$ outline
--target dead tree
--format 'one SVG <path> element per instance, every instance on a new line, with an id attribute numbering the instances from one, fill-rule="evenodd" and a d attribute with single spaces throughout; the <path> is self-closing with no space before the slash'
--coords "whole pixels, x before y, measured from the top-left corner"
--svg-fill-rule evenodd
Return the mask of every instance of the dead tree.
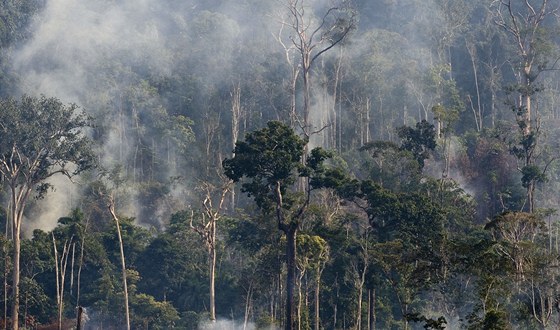
<path id="1" fill-rule="evenodd" d="M 120 253 L 121 265 L 123 288 L 124 302 L 126 322 L 126 329 L 130 330 L 130 317 L 128 296 L 127 275 L 125 259 L 124 250 L 119 219 L 116 214 L 115 210 L 115 206 L 114 195 L 109 195 L 107 206 L 116 226 L 119 245 Z"/>
<path id="2" fill-rule="evenodd" d="M 58 330 L 62 330 L 62 320 L 64 305 L 64 290 L 65 278 L 68 261 L 68 257 L 70 253 L 70 248 L 72 245 L 73 236 L 68 240 L 64 241 L 62 252 L 59 259 L 57 246 L 56 241 L 54 234 L 52 236 L 53 243 L 55 264 L 56 284 L 56 290 L 58 313 Z"/>
<path id="3" fill-rule="evenodd" d="M 307 137 L 311 135 L 315 129 L 310 121 L 311 93 L 311 74 L 313 66 L 318 58 L 344 40 L 355 25 L 355 12 L 342 1 L 339 6 L 330 7 L 317 19 L 312 15 L 310 7 L 302 0 L 288 0 L 286 5 L 287 17 L 280 18 L 281 29 L 279 33 L 283 33 L 283 28 L 288 27 L 292 32 L 289 36 L 291 46 L 282 41 L 282 35 L 278 36 L 277 40 L 281 43 L 286 53 L 288 64 L 293 67 L 292 76 L 293 99 L 292 104 L 295 119 Z M 295 102 L 295 94 L 296 82 L 300 76 L 301 72 L 303 101 L 301 114 L 297 114 Z"/>
<path id="4" fill-rule="evenodd" d="M 231 181 L 227 181 L 221 188 L 217 188 L 208 182 L 204 182 L 201 186 L 204 196 L 202 204 L 202 210 L 200 220 L 194 225 L 194 209 L 191 214 L 190 228 L 200 236 L 206 245 L 208 255 L 209 277 L 210 318 L 213 323 L 216 319 L 215 304 L 215 282 L 216 260 L 217 256 L 216 251 L 216 231 L 217 223 L 221 216 L 225 199 L 231 187 Z M 214 207 L 213 196 L 216 190 L 220 190 L 220 194 L 216 207 Z"/>

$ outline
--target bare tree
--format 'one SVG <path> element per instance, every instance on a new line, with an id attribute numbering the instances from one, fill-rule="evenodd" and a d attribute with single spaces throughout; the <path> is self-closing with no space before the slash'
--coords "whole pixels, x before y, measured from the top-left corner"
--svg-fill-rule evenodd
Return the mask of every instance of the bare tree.
<path id="1" fill-rule="evenodd" d="M 295 116 L 295 119 L 303 130 L 304 134 L 308 137 L 313 133 L 315 129 L 310 121 L 311 87 L 311 74 L 313 66 L 318 58 L 344 40 L 355 25 L 355 13 L 345 2 L 341 2 L 339 6 L 333 6 L 327 9 L 322 16 L 317 19 L 313 16 L 312 9 L 304 0 L 287 0 L 286 8 L 288 12 L 287 17 L 281 19 L 281 33 L 286 25 L 292 32 L 289 37 L 292 45 L 287 47 L 287 43 L 282 42 L 288 62 L 293 67 L 292 78 L 292 85 L 295 91 L 296 82 L 301 72 L 302 84 L 303 102 L 301 114 Z M 293 113 L 296 114 L 294 97 L 292 103 Z M 282 40 L 280 35 L 277 40 Z"/>
<path id="2" fill-rule="evenodd" d="M 217 221 L 221 218 L 221 214 L 226 196 L 231 189 L 231 181 L 226 181 L 222 187 L 218 188 L 207 182 L 202 183 L 201 188 L 204 194 L 204 199 L 202 203 L 202 211 L 200 220 L 197 224 L 193 224 L 194 220 L 194 210 L 192 213 L 190 224 L 191 229 L 200 235 L 206 246 L 208 254 L 209 278 L 210 312 L 210 321 L 216 321 L 215 302 L 215 283 L 216 261 L 216 229 Z M 220 190 L 220 194 L 216 204 L 213 203 L 213 196 L 216 190 Z"/>
<path id="3" fill-rule="evenodd" d="M 557 17 L 560 8 L 556 1 L 542 0 L 528 1 L 494 0 L 491 5 L 493 11 L 494 23 L 505 31 L 509 36 L 515 50 L 516 60 L 511 64 L 517 80 L 517 85 L 509 89 L 514 96 L 511 104 L 514 111 L 521 136 L 520 146 L 515 151 L 516 155 L 524 161 L 521 170 L 523 174 L 523 183 L 527 193 L 528 212 L 534 212 L 534 193 L 537 182 L 542 181 L 544 173 L 536 165 L 536 155 L 540 125 L 539 126 L 538 106 L 536 95 L 540 88 L 536 82 L 537 78 L 543 72 L 554 68 L 559 58 L 548 64 L 551 57 L 550 49 L 554 49 L 546 25 L 547 18 Z"/>
<path id="4" fill-rule="evenodd" d="M 64 307 L 64 287 L 66 275 L 66 271 L 68 263 L 68 259 L 70 252 L 70 248 L 72 244 L 73 237 L 65 241 L 63 245 L 63 249 L 60 258 L 58 252 L 57 243 L 54 234 L 52 235 L 54 254 L 55 264 L 56 286 L 56 290 L 58 313 L 58 324 L 57 326 L 59 330 L 62 330 L 62 319 Z"/>
<path id="5" fill-rule="evenodd" d="M 114 195 L 110 194 L 107 199 L 107 206 L 116 226 L 119 245 L 121 263 L 121 267 L 123 287 L 124 302 L 126 322 L 126 329 L 129 330 L 131 329 L 130 324 L 130 317 L 128 293 L 127 276 L 125 257 L 121 231 L 119 219 L 115 211 L 115 202 Z"/>

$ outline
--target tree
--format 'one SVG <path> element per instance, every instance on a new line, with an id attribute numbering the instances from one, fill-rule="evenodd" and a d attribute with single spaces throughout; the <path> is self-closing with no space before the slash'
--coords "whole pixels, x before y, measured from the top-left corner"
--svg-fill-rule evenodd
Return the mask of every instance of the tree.
<path id="1" fill-rule="evenodd" d="M 513 153 L 523 161 L 521 171 L 530 172 L 534 175 L 530 177 L 523 173 L 524 178 L 523 185 L 526 189 L 527 203 L 527 212 L 534 212 L 534 193 L 536 184 L 541 181 L 544 171 L 535 166 L 540 128 L 538 109 L 537 95 L 542 89 L 537 80 L 541 73 L 555 68 L 559 58 L 554 59 L 558 48 L 553 43 L 553 31 L 548 20 L 556 18 L 560 7 L 556 4 L 547 0 L 517 2 L 509 0 L 497 0 L 492 3 L 494 23 L 505 31 L 509 36 L 515 52 L 515 57 L 512 64 L 516 80 L 516 84 L 507 88 L 509 93 L 514 96 L 509 102 L 515 115 L 520 135 L 518 146 L 513 147 Z M 554 60 L 552 64 L 548 63 L 552 57 Z"/>
<path id="2" fill-rule="evenodd" d="M 131 326 L 130 321 L 129 289 L 127 278 L 128 276 L 123 239 L 123 231 L 121 227 L 121 218 L 117 215 L 116 206 L 117 202 L 116 199 L 117 191 L 125 181 L 125 179 L 121 177 L 121 168 L 117 166 L 108 172 L 102 172 L 101 175 L 106 177 L 108 182 L 102 182 L 97 192 L 102 199 L 106 202 L 106 206 L 115 224 L 117 240 L 118 242 L 122 281 L 124 302 L 125 316 L 126 329 L 130 330 Z"/>
<path id="3" fill-rule="evenodd" d="M 231 182 L 227 181 L 220 189 L 207 182 L 203 183 L 201 188 L 205 196 L 202 204 L 203 210 L 200 216 L 201 218 L 196 225 L 192 225 L 195 216 L 193 210 L 190 222 L 190 228 L 198 234 L 207 248 L 209 273 L 209 288 L 210 310 L 210 321 L 216 322 L 215 295 L 216 259 L 217 257 L 216 252 L 217 236 L 216 238 L 217 228 L 217 223 L 220 219 L 226 196 L 230 189 Z M 221 190 L 221 194 L 219 194 L 219 199 L 216 199 L 217 205 L 213 206 L 213 195 L 217 190 Z"/>
<path id="4" fill-rule="evenodd" d="M 108 197 L 107 206 L 112 217 L 115 222 L 116 227 L 117 231 L 117 236 L 119 244 L 120 257 L 121 265 L 121 269 L 123 285 L 124 303 L 125 310 L 126 328 L 130 330 L 130 322 L 129 299 L 127 279 L 127 273 L 125 257 L 122 235 L 120 222 L 115 210 L 115 202 L 114 197 L 112 194 Z"/>
<path id="5" fill-rule="evenodd" d="M 244 177 L 249 179 L 242 183 L 242 191 L 253 197 L 258 207 L 267 215 L 275 213 L 278 229 L 286 235 L 287 291 L 285 328 L 289 330 L 296 329 L 296 322 L 297 314 L 294 302 L 294 291 L 296 267 L 296 237 L 310 200 L 310 195 L 313 188 L 311 182 L 314 177 L 319 177 L 323 172 L 322 162 L 330 155 L 320 148 L 313 149 L 305 164 L 301 164 L 307 142 L 294 133 L 293 129 L 282 123 L 277 121 L 270 121 L 265 128 L 247 133 L 244 141 L 236 141 L 233 158 L 223 160 L 224 174 L 235 182 L 239 182 Z M 290 190 L 299 177 L 304 179 L 307 184 L 304 194 Z"/>
<path id="6" fill-rule="evenodd" d="M 308 270 L 310 272 L 314 283 L 314 330 L 320 330 L 320 302 L 319 304 L 321 277 L 322 273 L 329 259 L 329 247 L 327 242 L 319 236 L 304 235 L 297 236 L 297 266 L 300 272 L 299 277 L 299 294 L 298 309 L 300 313 L 299 318 L 301 323 L 301 310 L 302 296 L 301 291 L 302 279 Z"/>
<path id="7" fill-rule="evenodd" d="M 94 166 L 95 160 L 90 140 L 85 136 L 83 131 L 90 126 L 90 118 L 83 113 L 77 111 L 78 107 L 74 104 L 65 105 L 59 100 L 55 98 L 23 96 L 19 102 L 11 98 L 0 100 L 0 174 L 10 193 L 10 219 L 12 222 L 13 250 L 12 291 L 12 311 L 13 329 L 18 329 L 19 313 L 20 251 L 21 246 L 20 239 L 21 226 L 26 205 L 35 190 L 39 197 L 43 196 L 51 185 L 46 181 L 51 177 L 60 174 L 70 178 Z"/>
<path id="8" fill-rule="evenodd" d="M 415 128 L 404 126 L 397 128 L 397 134 L 402 141 L 400 149 L 410 151 L 422 170 L 424 166 L 424 161 L 430 157 L 429 152 L 434 150 L 436 146 L 436 133 L 433 125 L 424 120 L 417 123 Z"/>
<path id="9" fill-rule="evenodd" d="M 309 14 L 312 10 L 309 5 L 306 5 L 305 0 L 288 0 L 286 5 L 288 13 L 287 18 L 281 22 L 282 27 L 287 26 L 291 29 L 294 35 L 289 36 L 292 46 L 288 46 L 279 38 L 286 52 L 288 63 L 294 67 L 292 74 L 292 91 L 293 95 L 292 108 L 292 114 L 302 127 L 304 134 L 308 137 L 314 132 L 310 118 L 311 96 L 312 91 L 310 77 L 313 65 L 319 57 L 343 41 L 355 26 L 356 17 L 353 9 L 348 7 L 347 3 L 343 1 L 337 6 L 330 6 L 321 17 L 315 19 Z M 296 83 L 301 69 L 303 96 L 303 104 L 301 113 L 303 120 L 299 118 L 295 108 Z M 295 50 L 295 56 L 300 58 L 294 62 L 290 57 L 291 50 Z"/>
<path id="10" fill-rule="evenodd" d="M 58 329 L 61 330 L 62 328 L 62 321 L 64 306 L 64 291 L 66 275 L 66 272 L 68 264 L 68 258 L 73 245 L 73 235 L 69 240 L 65 240 L 63 244 L 63 249 L 61 254 L 59 258 L 59 254 L 56 239 L 54 233 L 52 233 L 55 266 L 56 286 L 56 294 L 58 310 L 58 323 L 57 321 Z"/>

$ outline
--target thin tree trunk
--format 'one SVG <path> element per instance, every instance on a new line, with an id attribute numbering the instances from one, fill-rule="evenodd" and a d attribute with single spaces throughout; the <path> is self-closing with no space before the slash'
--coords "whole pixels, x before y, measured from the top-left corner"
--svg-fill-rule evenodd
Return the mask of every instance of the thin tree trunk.
<path id="1" fill-rule="evenodd" d="M 82 325 L 83 311 L 83 307 L 79 306 L 77 309 L 77 321 L 76 330 L 82 330 Z"/>
<path id="2" fill-rule="evenodd" d="M 69 287 L 71 297 L 73 292 L 74 274 L 75 256 L 75 243 L 73 243 L 72 248 L 71 268 L 70 271 L 71 271 L 70 278 L 70 285 Z"/>
<path id="3" fill-rule="evenodd" d="M 361 330 L 361 322 L 362 314 L 361 316 L 362 308 L 362 303 L 363 289 L 363 285 L 359 285 L 358 290 L 357 309 L 356 322 L 355 320 L 356 328 L 357 330 Z"/>
<path id="4" fill-rule="evenodd" d="M 297 297 L 298 301 L 297 302 L 297 320 L 298 330 L 301 330 L 301 326 L 302 322 L 301 323 L 302 299 L 302 285 L 304 273 L 304 271 L 303 270 L 297 278 L 297 280 L 295 284 L 297 288 Z"/>
<path id="5" fill-rule="evenodd" d="M 253 291 L 252 284 L 252 280 L 249 284 L 249 289 L 248 287 L 245 305 L 244 322 L 243 326 L 243 330 L 246 330 L 249 321 L 250 313 L 252 302 L 252 295 Z"/>
<path id="6" fill-rule="evenodd" d="M 316 282 L 314 295 L 315 303 L 315 324 L 314 328 L 315 330 L 319 330 L 320 328 L 320 300 L 319 302 L 320 294 L 320 274 L 317 278 Z"/>
<path id="7" fill-rule="evenodd" d="M 368 329 L 371 330 L 375 330 L 376 328 L 376 314 L 375 310 L 376 300 L 376 290 L 374 290 L 376 289 L 370 290 L 370 293 L 369 298 L 370 296 L 369 305 L 369 312 Z"/>
<path id="8" fill-rule="evenodd" d="M 2 325 L 2 329 L 7 329 L 7 321 L 8 299 L 8 261 L 8 248 L 7 244 L 3 244 L 4 262 L 4 315 L 3 319 L 4 321 Z M 5 234 L 6 238 L 10 237 L 9 236 L 9 221 L 6 221 Z M 6 219 L 10 219 L 10 211 L 11 205 L 10 203 L 6 213 Z"/>
<path id="9" fill-rule="evenodd" d="M 210 290 L 209 288 L 210 294 L 210 319 L 213 323 L 216 321 L 215 302 L 215 280 L 216 258 L 216 249 L 215 245 L 216 241 L 216 228 L 215 219 L 211 219 L 211 237 L 212 235 L 209 254 L 210 256 Z"/>
<path id="10" fill-rule="evenodd" d="M 235 145 L 238 139 L 240 128 L 240 122 L 242 113 L 241 112 L 241 93 L 239 83 L 234 88 L 233 92 L 231 92 L 232 102 L 232 150 L 235 150 Z M 231 211 L 235 210 L 235 189 L 231 189 Z M 232 155 L 233 158 L 236 155 Z"/>
<path id="11" fill-rule="evenodd" d="M 81 273 L 83 265 L 84 253 L 85 247 L 85 240 L 86 232 L 88 228 L 89 221 L 89 217 L 88 216 L 85 226 L 85 230 L 84 230 L 80 245 L 80 251 L 79 264 L 77 274 L 77 278 L 76 283 L 77 281 L 76 296 L 76 305 L 79 310 L 80 306 L 80 300 L 81 278 Z"/>
<path id="12" fill-rule="evenodd" d="M 16 203 L 13 203 L 12 208 L 13 230 L 13 259 L 12 282 L 12 330 L 19 330 L 19 302 L 20 294 L 19 290 L 20 278 L 20 255 L 21 247 L 20 234 L 20 230 L 21 218 L 19 218 L 19 213 L 17 209 Z"/>
<path id="13" fill-rule="evenodd" d="M 109 204 L 109 210 L 114 220 L 116 225 L 120 251 L 121 267 L 123 285 L 125 305 L 126 329 L 130 330 L 130 317 L 128 296 L 127 277 L 125 258 L 122 238 L 120 225 L 119 220 L 115 212 L 115 207 L 113 198 L 111 197 Z"/>
<path id="14" fill-rule="evenodd" d="M 283 230 L 286 235 L 286 245 L 287 267 L 286 294 L 287 292 L 286 303 L 286 319 L 285 330 L 293 330 L 297 329 L 297 308 L 295 304 L 294 294 L 295 282 L 296 256 L 296 244 L 297 226 L 293 224 L 283 226 Z"/>
<path id="15" fill-rule="evenodd" d="M 62 254 L 59 259 L 57 246 L 56 245 L 56 240 L 53 233 L 52 237 L 54 253 L 55 265 L 56 284 L 57 294 L 58 318 L 58 329 L 62 330 L 62 323 L 64 307 L 64 287 L 66 271 L 69 256 L 70 252 L 70 247 L 72 244 L 72 238 L 64 243 Z"/>

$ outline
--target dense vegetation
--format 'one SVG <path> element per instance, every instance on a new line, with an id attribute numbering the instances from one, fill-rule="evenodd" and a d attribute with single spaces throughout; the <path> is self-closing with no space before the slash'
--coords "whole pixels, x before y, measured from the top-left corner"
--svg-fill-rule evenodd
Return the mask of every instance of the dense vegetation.
<path id="1" fill-rule="evenodd" d="M 379 0 L 371 1 L 267 0 L 224 1 L 128 0 L 82 1 L 0 0 L 0 171 L 2 186 L 0 271 L 4 327 L 18 316 L 20 328 L 59 323 L 70 326 L 83 306 L 90 329 L 192 329 L 225 322 L 226 328 L 251 326 L 293 329 L 557 329 L 560 325 L 559 231 L 560 157 L 559 3 L 549 0 Z"/>

